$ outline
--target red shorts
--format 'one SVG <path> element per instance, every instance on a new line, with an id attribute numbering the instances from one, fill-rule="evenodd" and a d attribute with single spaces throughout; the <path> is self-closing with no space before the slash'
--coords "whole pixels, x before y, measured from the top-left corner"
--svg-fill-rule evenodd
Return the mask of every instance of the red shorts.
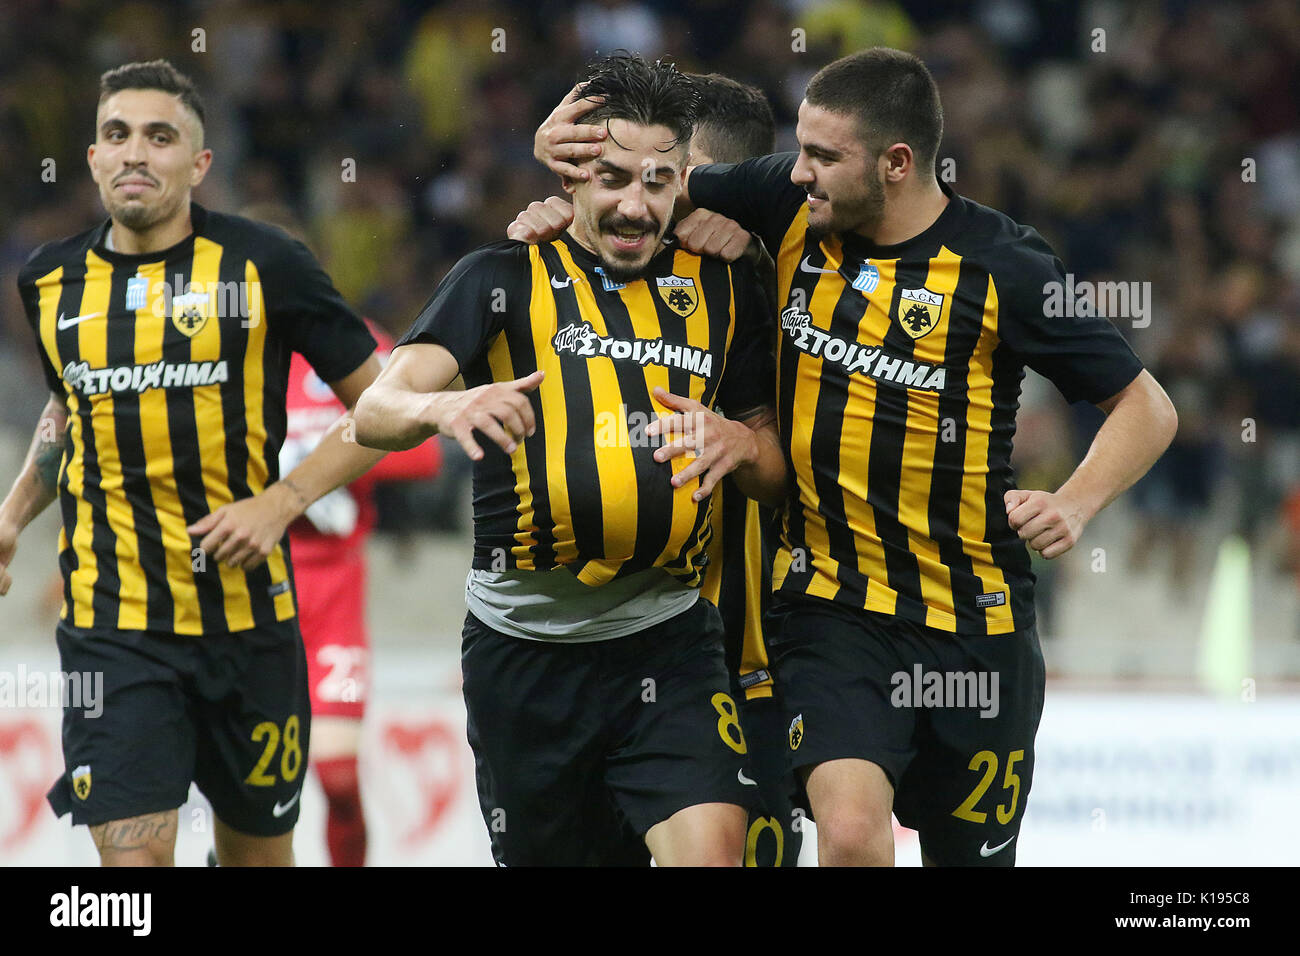
<path id="1" fill-rule="evenodd" d="M 294 576 L 298 599 L 299 623 L 305 646 L 312 713 L 316 716 L 362 717 L 369 688 L 369 643 L 365 623 L 366 571 L 363 548 L 356 548 L 328 561 L 320 562 L 294 560 Z"/>

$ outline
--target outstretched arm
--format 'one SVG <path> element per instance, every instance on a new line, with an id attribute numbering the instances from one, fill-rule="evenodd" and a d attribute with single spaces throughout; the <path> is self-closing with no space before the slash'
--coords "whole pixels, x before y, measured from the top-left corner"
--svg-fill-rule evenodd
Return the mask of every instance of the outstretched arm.
<path id="1" fill-rule="evenodd" d="M 1177 413 L 1161 386 L 1145 369 L 1119 393 L 1097 405 L 1108 415 L 1084 459 L 1056 493 L 1013 488 L 1003 496 L 1009 524 L 1027 544 L 1045 558 L 1054 558 L 1069 551 L 1078 541 L 1087 522 L 1146 473 L 1171 442 L 1177 428 Z"/>
<path id="2" fill-rule="evenodd" d="M 445 347 L 431 343 L 413 343 L 397 347 L 387 367 L 358 403 L 356 414 L 358 442 L 371 447 L 393 450 L 407 449 L 442 431 L 456 438 L 472 460 L 480 460 L 484 453 L 474 437 L 475 430 L 488 437 L 510 455 L 515 451 L 517 443 L 535 432 L 535 419 L 528 393 L 539 387 L 544 373 L 539 370 L 528 376 L 508 382 L 492 383 L 464 391 L 446 390 L 459 372 L 455 357 Z"/>

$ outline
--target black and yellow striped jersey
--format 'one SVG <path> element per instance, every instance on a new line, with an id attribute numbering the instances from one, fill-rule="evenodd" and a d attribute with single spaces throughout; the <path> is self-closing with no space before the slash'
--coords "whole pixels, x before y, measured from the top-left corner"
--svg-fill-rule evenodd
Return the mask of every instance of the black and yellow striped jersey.
<path id="1" fill-rule="evenodd" d="M 732 678 L 734 690 L 749 700 L 773 696 L 773 679 L 763 627 L 763 618 L 770 604 L 773 532 L 774 511 L 744 495 L 728 476 L 714 488 L 711 523 L 711 537 L 707 547 L 708 563 L 700 593 L 718 608 L 724 626 L 724 645 L 728 672 Z"/>
<path id="2" fill-rule="evenodd" d="M 750 700 L 772 697 L 774 684 L 763 621 L 771 602 L 771 570 L 778 530 L 774 510 L 742 494 L 729 475 L 715 486 L 711 524 L 712 533 L 707 547 L 708 565 L 701 587 L 701 595 L 716 606 L 723 622 L 725 658 L 735 697 Z M 775 269 L 771 257 L 764 254 L 754 264 L 764 298 L 764 306 L 770 313 L 775 287 Z M 775 352 L 775 334 L 770 335 L 768 348 Z"/>
<path id="3" fill-rule="evenodd" d="M 646 425 L 669 411 L 651 398 L 656 385 L 741 418 L 773 401 L 769 324 L 750 265 L 703 258 L 669 244 L 654 257 L 640 278 L 618 283 L 604 274 L 598 258 L 566 235 L 540 247 L 507 240 L 486 245 L 462 259 L 444 279 L 399 346 L 422 341 L 442 345 L 456 358 L 467 387 L 524 377 L 541 368 L 547 374 L 531 398 L 538 428 L 510 455 L 488 441 L 474 471 L 475 570 L 567 570 L 591 587 L 656 566 L 690 587 L 699 585 L 709 533 L 710 501 L 692 502 L 698 480 L 674 489 L 669 479 L 692 459 L 686 456 L 659 463 L 652 456 L 660 441 L 644 435 Z"/>
<path id="4" fill-rule="evenodd" d="M 938 219 L 920 236 L 885 247 L 854 234 L 815 235 L 808 230 L 806 192 L 788 178 L 798 155 L 789 153 L 694 169 L 688 184 L 692 203 L 726 214 L 760 236 L 776 261 L 780 328 L 777 361 L 778 423 L 794 472 L 796 489 L 783 523 L 773 583 L 780 596 L 826 599 L 900 617 L 952 633 L 1005 634 L 1033 624 L 1032 575 L 1026 548 L 1007 522 L 1002 495 L 1016 485 L 1010 459 L 1020 387 L 1026 364 L 1053 381 L 1068 400 L 1104 401 L 1128 385 L 1143 367 L 1116 329 L 1102 317 L 1047 317 L 1047 285 L 1064 282 L 1063 266 L 1037 233 L 940 185 L 950 201 Z"/>
<path id="5" fill-rule="evenodd" d="M 20 272 L 19 287 L 49 385 L 68 405 L 69 445 L 58 482 L 63 524 L 58 547 L 65 584 L 63 619 L 76 627 L 165 631 L 188 635 L 245 630 L 295 615 L 286 537 L 263 565 L 249 572 L 208 561 L 185 528 L 222 505 L 258 494 L 278 478 L 278 457 L 286 426 L 285 397 L 291 351 L 302 352 L 324 381 L 337 381 L 360 366 L 376 347 L 361 321 L 346 305 L 305 246 L 273 227 L 192 206 L 192 234 L 168 250 L 134 256 L 105 249 L 107 222 L 81 235 L 47 244 L 35 252 Z"/>

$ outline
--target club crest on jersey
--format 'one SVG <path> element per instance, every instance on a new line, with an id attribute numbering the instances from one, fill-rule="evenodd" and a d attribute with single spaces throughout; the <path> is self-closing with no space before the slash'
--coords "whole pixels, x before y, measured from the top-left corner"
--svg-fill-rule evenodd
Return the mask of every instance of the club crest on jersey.
<path id="1" fill-rule="evenodd" d="M 91 769 L 89 765 L 81 765 L 72 770 L 72 781 L 74 794 L 84 802 L 89 796 L 91 789 Z"/>
<path id="2" fill-rule="evenodd" d="M 208 305 L 210 296 L 203 292 L 189 292 L 172 298 L 172 321 L 176 328 L 188 337 L 192 337 L 202 330 L 208 320 Z"/>
<path id="3" fill-rule="evenodd" d="M 804 725 L 801 713 L 795 717 L 790 726 L 789 731 L 789 744 L 791 750 L 797 750 L 802 742 L 804 735 Z"/>
<path id="4" fill-rule="evenodd" d="M 922 289 L 900 289 L 900 297 L 897 318 L 904 331 L 914 339 L 919 339 L 933 330 L 938 324 L 942 310 L 944 296 Z"/>
<path id="5" fill-rule="evenodd" d="M 693 278 L 685 278 L 672 275 L 666 277 L 655 278 L 658 293 L 662 300 L 681 317 L 687 317 L 696 310 L 699 300 L 699 295 Z"/>

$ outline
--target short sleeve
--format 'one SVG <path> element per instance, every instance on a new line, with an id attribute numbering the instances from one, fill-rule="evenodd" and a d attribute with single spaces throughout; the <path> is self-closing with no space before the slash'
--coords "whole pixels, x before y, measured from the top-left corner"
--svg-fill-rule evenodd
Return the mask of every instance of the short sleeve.
<path id="1" fill-rule="evenodd" d="M 302 354 L 322 381 L 329 383 L 342 379 L 362 365 L 375 350 L 376 344 L 363 322 L 343 299 L 305 244 L 284 236 L 275 246 L 262 270 L 262 281 L 266 288 L 264 298 L 269 323 L 294 352 Z"/>
<path id="2" fill-rule="evenodd" d="M 61 396 L 65 394 L 65 387 L 60 374 L 51 363 L 40 334 L 39 294 L 36 284 L 37 277 L 33 265 L 43 251 L 44 246 L 33 254 L 18 275 L 18 284 L 20 296 L 28 322 L 33 332 L 36 351 L 44 377 L 51 392 Z"/>
<path id="3" fill-rule="evenodd" d="M 484 353 L 491 342 L 502 330 L 513 303 L 519 303 L 521 308 L 527 308 L 530 296 L 527 279 L 528 245 L 511 240 L 487 244 L 465 256 L 446 275 L 397 346 L 415 343 L 439 344 L 451 353 L 462 371 Z"/>
<path id="4" fill-rule="evenodd" d="M 716 395 L 716 403 L 729 418 L 744 418 L 760 407 L 775 405 L 775 383 L 774 336 L 769 305 L 764 291 L 751 264 L 743 258 L 732 265 L 731 270 L 736 306 L 736 323 L 727 355 L 723 379 Z"/>
<path id="5" fill-rule="evenodd" d="M 752 158 L 737 164 L 712 164 L 698 166 L 691 171 L 688 185 L 690 202 L 695 206 L 712 210 L 736 221 L 746 229 L 757 234 L 774 258 L 788 227 L 806 200 L 806 192 L 789 180 L 798 153 L 788 152 Z"/>
<path id="6" fill-rule="evenodd" d="M 1063 265 L 1037 233 L 1027 228 L 1023 238 L 1009 245 L 1010 255 L 999 255 L 997 265 L 990 270 L 998 298 L 998 336 L 1023 359 L 1023 363 L 1053 382 L 1068 402 L 1087 401 L 1095 405 L 1115 395 L 1132 382 L 1143 369 L 1143 365 L 1116 327 L 1106 318 L 1078 312 L 1093 312 L 1071 296 Z"/>

